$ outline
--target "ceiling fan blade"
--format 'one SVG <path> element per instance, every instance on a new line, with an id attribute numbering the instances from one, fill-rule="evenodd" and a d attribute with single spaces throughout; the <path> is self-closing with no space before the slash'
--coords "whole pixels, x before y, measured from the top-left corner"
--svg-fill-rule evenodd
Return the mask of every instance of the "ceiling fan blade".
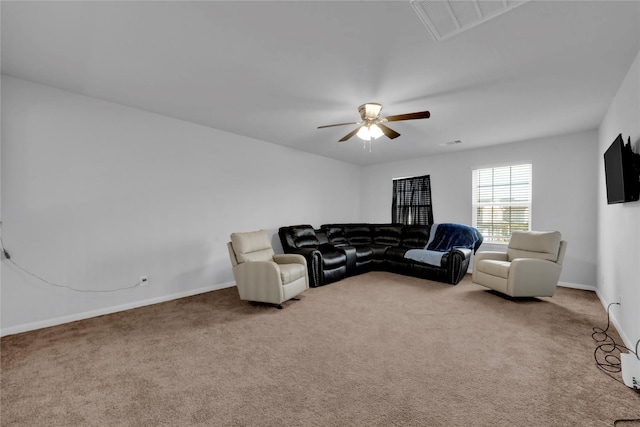
<path id="1" fill-rule="evenodd" d="M 318 126 L 318 129 L 332 127 L 347 125 L 358 124 L 361 122 L 347 122 L 349 123 L 344 123 L 334 124 L 328 125 Z"/>
<path id="2" fill-rule="evenodd" d="M 420 112 L 417 112 L 397 115 L 389 116 L 383 119 L 383 120 L 388 121 L 397 121 L 406 120 L 421 119 L 425 119 L 430 117 L 430 112 L 428 111 L 424 111 Z"/>
<path id="3" fill-rule="evenodd" d="M 382 124 L 377 125 L 386 136 L 391 139 L 397 138 L 401 134 Z"/>
<path id="4" fill-rule="evenodd" d="M 339 140 L 339 142 L 344 142 L 346 141 L 355 135 L 360 130 L 361 126 L 360 126 Z"/>

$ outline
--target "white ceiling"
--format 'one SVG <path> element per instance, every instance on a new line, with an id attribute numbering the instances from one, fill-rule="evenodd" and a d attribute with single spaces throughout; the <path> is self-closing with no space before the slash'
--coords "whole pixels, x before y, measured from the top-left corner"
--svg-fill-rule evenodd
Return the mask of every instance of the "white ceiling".
<path id="1" fill-rule="evenodd" d="M 538 1 L 534 0 L 448 39 L 437 43 L 408 1 L 255 1 L 27 2 L 1 1 L 2 73 L 137 108 L 360 165 L 367 165 L 597 128 L 640 47 L 640 1 Z M 368 101 L 383 103 L 382 116 L 429 110 L 431 119 L 389 123 L 402 136 L 392 141 L 384 137 L 375 141 L 370 153 L 356 136 L 344 144 L 337 141 L 356 126 L 315 129 L 321 125 L 359 120 L 357 106 Z M 448 147 L 440 144 L 459 139 L 464 143 Z"/>

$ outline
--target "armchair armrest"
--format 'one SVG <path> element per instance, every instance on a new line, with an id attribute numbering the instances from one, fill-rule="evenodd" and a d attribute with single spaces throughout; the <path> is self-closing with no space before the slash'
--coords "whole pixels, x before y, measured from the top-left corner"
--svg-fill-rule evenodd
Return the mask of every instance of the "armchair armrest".
<path id="1" fill-rule="evenodd" d="M 245 279 L 251 280 L 252 277 L 257 276 L 269 279 L 269 281 L 279 285 L 281 284 L 280 273 L 280 269 L 277 263 L 273 261 L 250 261 L 239 264 L 235 269 L 239 276 L 237 277 L 242 281 L 247 281 Z"/>
<path id="2" fill-rule="evenodd" d="M 295 248 L 289 247 L 284 249 L 287 253 L 283 255 L 296 254 L 300 255 L 305 258 L 306 262 L 309 280 L 312 286 L 316 286 L 320 281 L 320 277 L 322 266 L 322 257 L 321 253 L 317 248 L 311 247 Z"/>
<path id="3" fill-rule="evenodd" d="M 562 266 L 554 262 L 546 260 L 530 258 L 516 258 L 511 263 L 509 270 L 509 277 L 507 285 L 508 290 L 512 296 L 524 296 L 534 294 L 540 296 L 553 296 L 561 273 Z"/>
<path id="4" fill-rule="evenodd" d="M 308 260 L 312 259 L 317 253 L 319 253 L 318 249 L 313 247 L 305 247 L 301 248 L 289 248 L 285 249 L 286 253 L 284 254 L 297 254 L 301 255 L 307 259 Z"/>
<path id="5" fill-rule="evenodd" d="M 484 259 L 498 260 L 502 261 L 506 261 L 508 260 L 507 253 L 505 252 L 491 251 L 484 251 L 480 252 L 477 252 L 474 257 L 474 263 Z"/>
<path id="6" fill-rule="evenodd" d="M 283 300 L 283 288 L 280 273 L 280 268 L 276 262 L 270 261 L 250 261 L 239 264 L 233 268 L 237 288 L 241 299 L 252 301 L 261 301 L 278 303 Z"/>
<path id="7" fill-rule="evenodd" d="M 472 279 L 475 283 L 477 280 L 477 267 L 482 260 L 487 260 L 508 261 L 508 256 L 506 252 L 490 251 L 484 251 L 475 253 L 472 269 Z"/>
<path id="8" fill-rule="evenodd" d="M 273 259 L 277 264 L 302 264 L 307 268 L 307 262 L 305 257 L 300 254 L 296 254 L 291 253 L 287 254 L 274 254 Z"/>

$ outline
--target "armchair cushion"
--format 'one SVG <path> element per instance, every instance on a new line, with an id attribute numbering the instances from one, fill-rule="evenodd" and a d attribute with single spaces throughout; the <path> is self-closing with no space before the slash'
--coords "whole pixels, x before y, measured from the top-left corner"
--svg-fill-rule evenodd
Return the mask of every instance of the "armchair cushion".
<path id="1" fill-rule="evenodd" d="M 488 274 L 502 278 L 508 278 L 511 263 L 507 261 L 493 260 L 484 260 L 483 262 L 479 262 L 478 266 L 478 270 L 484 273 Z"/>
<path id="2" fill-rule="evenodd" d="M 547 260 L 555 262 L 557 260 L 560 246 L 561 236 L 560 232 L 556 231 L 513 231 L 509 244 L 507 252 L 509 261 L 518 258 L 534 258 Z"/>
<path id="3" fill-rule="evenodd" d="M 238 262 L 257 261 L 272 261 L 274 253 L 269 240 L 268 234 L 266 230 L 252 232 L 232 233 L 230 237 L 236 256 Z"/>

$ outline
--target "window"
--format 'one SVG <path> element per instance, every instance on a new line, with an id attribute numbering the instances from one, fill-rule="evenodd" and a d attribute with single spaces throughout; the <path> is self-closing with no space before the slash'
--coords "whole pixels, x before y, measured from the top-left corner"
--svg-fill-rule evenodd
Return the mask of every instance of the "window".
<path id="1" fill-rule="evenodd" d="M 403 224 L 414 224 L 429 225 L 433 223 L 433 215 L 430 182 L 430 175 L 425 176 L 397 179 L 393 179 L 392 222 Z"/>
<path id="2" fill-rule="evenodd" d="M 473 224 L 483 235 L 486 242 L 508 242 L 514 230 L 530 231 L 531 203 L 531 164 L 508 166 L 473 170 Z"/>

